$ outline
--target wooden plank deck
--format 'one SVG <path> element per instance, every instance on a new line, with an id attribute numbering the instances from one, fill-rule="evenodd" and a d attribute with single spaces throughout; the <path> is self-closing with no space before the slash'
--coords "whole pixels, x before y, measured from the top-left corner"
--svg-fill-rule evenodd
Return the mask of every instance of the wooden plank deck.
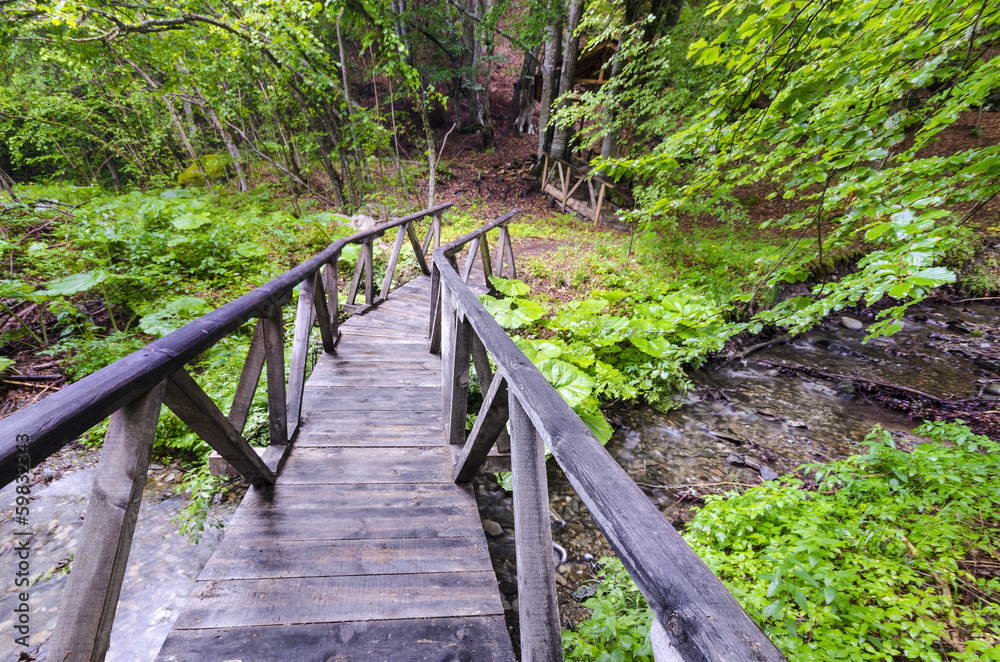
<path id="1" fill-rule="evenodd" d="M 345 322 L 335 355 L 322 355 L 306 386 L 303 398 L 303 423 L 287 462 L 273 487 L 250 491 L 227 527 L 225 538 L 201 573 L 196 588 L 157 657 L 159 662 L 242 662 L 356 660 L 510 661 L 514 656 L 472 488 L 452 483 L 450 458 L 443 434 L 440 358 L 427 353 L 425 339 L 430 279 L 423 277 L 393 292 L 381 307 Z"/>

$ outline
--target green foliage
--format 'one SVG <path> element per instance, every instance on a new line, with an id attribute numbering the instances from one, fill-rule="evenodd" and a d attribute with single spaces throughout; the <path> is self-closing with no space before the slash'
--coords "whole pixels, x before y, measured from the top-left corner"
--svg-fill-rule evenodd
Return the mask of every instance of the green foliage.
<path id="1" fill-rule="evenodd" d="M 967 110 L 980 106 L 995 85 L 1000 60 L 995 51 L 1000 11 L 993 5 L 944 3 L 933 0 L 866 0 L 854 3 L 818 2 L 802 5 L 786 2 L 751 3 L 740 1 L 709 3 L 706 17 L 725 29 L 690 44 L 693 60 L 714 70 L 723 65 L 729 73 L 704 99 L 705 110 L 647 154 L 601 164 L 611 175 L 636 177 L 640 219 L 650 226 L 670 228 L 678 211 L 733 197 L 742 186 L 771 186 L 770 196 L 788 199 L 788 213 L 769 222 L 794 233 L 795 243 L 789 250 L 759 263 L 756 286 L 747 290 L 746 300 L 779 283 L 800 281 L 830 256 L 863 249 L 868 255 L 855 271 L 759 318 L 760 323 L 782 324 L 799 331 L 830 311 L 864 300 L 871 303 L 885 295 L 896 301 L 870 330 L 873 335 L 893 333 L 906 307 L 955 277 L 939 265 L 972 215 L 954 212 L 977 207 L 1000 191 L 1000 147 L 974 147 L 941 157 L 922 151 Z"/>
<path id="2" fill-rule="evenodd" d="M 177 184 L 182 187 L 189 186 L 205 186 L 205 176 L 211 181 L 219 181 L 227 178 L 227 161 L 225 157 L 218 155 L 210 154 L 199 158 L 177 176 Z"/>
<path id="3" fill-rule="evenodd" d="M 994 575 L 975 573 L 977 559 L 996 559 L 997 509 L 1000 505 L 1000 444 L 973 433 L 959 421 L 926 423 L 916 431 L 929 439 L 908 452 L 897 448 L 892 435 L 876 427 L 864 440 L 869 452 L 823 466 L 807 467 L 821 481 L 817 489 L 807 489 L 801 479 L 788 476 L 738 494 L 708 497 L 685 537 L 791 662 L 839 660 L 1000 661 L 1000 581 Z M 601 583 L 590 619 L 563 636 L 567 660 L 626 660 L 652 622 L 652 614 L 617 560 L 603 560 Z"/>
<path id="4" fill-rule="evenodd" d="M 801 480 L 787 477 L 726 498 L 709 496 L 686 539 L 793 662 L 816 660 L 1000 660 L 1000 581 L 973 573 L 975 557 L 994 558 L 997 522 L 990 515 L 1000 507 L 1000 444 L 973 434 L 961 424 L 927 423 L 916 431 L 932 440 L 915 446 L 909 453 L 898 448 L 889 432 L 876 428 L 865 440 L 870 452 L 824 466 L 809 467 L 822 481 L 817 491 L 805 490 Z"/>
<path id="5" fill-rule="evenodd" d="M 684 367 L 697 367 L 709 352 L 720 349 L 734 327 L 723 322 L 720 309 L 703 296 L 687 291 L 646 290 L 626 293 L 596 293 L 598 297 L 564 304 L 553 316 L 542 323 L 544 327 L 556 333 L 556 341 L 546 340 L 550 352 L 557 348 L 561 355 L 565 347 L 568 360 L 588 372 L 595 382 L 595 391 L 601 398 L 630 400 L 640 397 L 659 407 L 670 407 L 677 393 L 686 386 Z M 610 301 L 601 295 L 617 300 L 613 312 L 603 312 L 611 307 Z"/>
<path id="6" fill-rule="evenodd" d="M 207 526 L 215 528 L 223 528 L 224 522 L 220 520 L 211 521 L 208 516 L 210 507 L 214 496 L 219 493 L 225 481 L 224 477 L 211 475 L 206 465 L 186 474 L 184 481 L 175 488 L 176 492 L 188 495 L 188 504 L 171 521 L 180 524 L 179 534 L 187 536 L 193 543 L 198 544 Z"/>
<path id="7" fill-rule="evenodd" d="M 562 640 L 565 659 L 575 662 L 654 662 L 649 635 L 653 614 L 634 582 L 628 575 L 620 561 L 612 558 L 602 558 L 598 576 L 599 582 L 593 594 L 583 604 L 592 610 L 591 618 L 578 624 L 576 631 L 564 630 Z"/>

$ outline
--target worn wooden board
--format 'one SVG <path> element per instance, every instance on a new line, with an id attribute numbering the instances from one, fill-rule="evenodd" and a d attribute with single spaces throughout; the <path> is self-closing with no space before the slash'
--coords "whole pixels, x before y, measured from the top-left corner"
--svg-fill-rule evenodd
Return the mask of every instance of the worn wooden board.
<path id="1" fill-rule="evenodd" d="M 492 572 L 464 572 L 460 573 L 427 573 L 411 575 L 373 575 L 338 577 L 199 581 L 185 609 L 175 624 L 175 629 L 192 629 L 243 626 L 279 625 L 322 622 L 333 623 L 346 621 L 463 616 L 499 615 L 503 613 Z"/>
<path id="2" fill-rule="evenodd" d="M 353 622 L 274 626 L 184 630 L 171 631 L 156 662 L 179 662 L 237 660 L 244 662 L 371 662 L 440 662 L 444 660 L 468 660 L 478 662 L 514 662 L 503 616 Z"/>
<path id="3" fill-rule="evenodd" d="M 323 387 L 307 387 L 303 399 L 303 406 L 311 410 L 339 411 L 376 410 L 402 411 L 413 410 L 419 411 L 440 407 L 441 389 L 429 387 L 383 388 Z"/>
<path id="4" fill-rule="evenodd" d="M 428 508 L 465 508 L 471 512 L 477 506 L 471 486 L 456 486 L 448 484 L 423 484 L 403 485 L 387 483 L 365 483 L 324 485 L 306 484 L 288 484 L 281 482 L 276 485 L 247 493 L 233 521 L 254 515 L 243 513 L 249 510 L 271 510 L 277 512 L 298 508 L 307 509 L 333 510 L 340 508 L 366 508 L 380 510 Z"/>
<path id="5" fill-rule="evenodd" d="M 484 539 L 472 537 L 451 537 L 447 538 L 376 539 L 358 540 L 306 541 L 246 540 L 225 547 L 212 557 L 199 576 L 199 580 L 348 576 L 386 574 L 415 574 L 431 572 L 483 572 L 492 569 Z"/>
<path id="6" fill-rule="evenodd" d="M 364 448 L 295 448 L 282 471 L 282 479 L 285 484 L 319 483 L 324 484 L 353 483 L 442 483 L 451 481 L 449 462 L 450 458 L 444 446 L 433 447 L 368 449 Z"/>

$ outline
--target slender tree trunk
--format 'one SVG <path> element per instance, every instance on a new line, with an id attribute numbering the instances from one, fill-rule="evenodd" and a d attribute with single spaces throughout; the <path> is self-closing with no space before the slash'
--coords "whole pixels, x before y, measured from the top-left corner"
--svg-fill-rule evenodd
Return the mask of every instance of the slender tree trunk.
<path id="1" fill-rule="evenodd" d="M 522 133 L 531 133 L 534 108 L 534 78 L 537 67 L 538 57 L 541 47 L 537 46 L 526 52 L 519 79 L 514 86 L 514 93 L 512 105 L 513 125 L 516 130 Z"/>
<path id="2" fill-rule="evenodd" d="M 569 9 L 563 49 L 563 64 L 561 72 L 559 88 L 559 109 L 564 108 L 569 104 L 565 97 L 573 91 L 579 47 L 579 38 L 576 33 L 582 14 L 583 0 L 569 0 Z M 557 158 L 568 158 L 570 127 L 564 125 L 555 127 L 549 154 Z"/>
<path id="3" fill-rule="evenodd" d="M 425 91 L 421 88 L 418 92 L 417 98 L 419 111 L 427 142 L 428 174 L 428 207 L 434 206 L 435 202 L 436 174 L 437 158 L 435 142 L 432 128 L 429 119 Z"/>
<path id="4" fill-rule="evenodd" d="M 624 59 L 620 53 L 623 33 L 619 38 L 619 50 L 614 54 L 610 79 L 608 90 L 609 100 L 605 107 L 605 127 L 607 131 L 603 137 L 601 149 L 601 157 L 606 158 L 615 158 L 617 130 L 613 127 L 616 114 L 613 107 L 614 100 L 617 96 L 619 87 L 617 80 L 624 66 Z"/>
<path id="5" fill-rule="evenodd" d="M 542 71 L 542 97 L 540 102 L 538 156 L 549 152 L 550 134 L 548 126 L 551 114 L 551 108 L 557 89 L 557 80 L 558 72 L 557 65 L 561 52 L 561 19 L 557 18 L 546 27 L 546 38 L 544 56 L 541 67 Z"/>

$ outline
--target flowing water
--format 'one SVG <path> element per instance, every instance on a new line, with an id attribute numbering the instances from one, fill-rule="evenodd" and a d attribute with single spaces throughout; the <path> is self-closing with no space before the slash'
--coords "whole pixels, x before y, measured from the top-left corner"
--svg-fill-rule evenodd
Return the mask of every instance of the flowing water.
<path id="1" fill-rule="evenodd" d="M 57 619 L 60 601 L 68 576 L 54 569 L 64 567 L 77 549 L 87 502 L 96 471 L 96 451 L 63 450 L 34 472 L 38 483 L 33 487 L 28 526 L 18 526 L 10 516 L 15 499 L 14 483 L 0 490 L 0 503 L 4 509 L 4 518 L 0 525 L 0 581 L 5 595 L 0 600 L 0 660 L 36 659 L 19 656 L 23 653 L 34 655 L 52 633 Z M 197 545 L 178 533 L 179 525 L 171 521 L 187 503 L 173 488 L 182 475 L 176 466 L 153 465 L 145 490 L 112 633 L 107 662 L 148 662 L 154 659 L 199 574 L 221 537 L 221 529 L 209 527 Z M 14 551 L 14 533 L 26 530 L 33 533 L 30 543 L 30 578 L 35 582 L 30 588 L 14 590 L 18 558 Z M 18 603 L 18 592 L 28 590 L 30 597 L 30 637 L 27 648 L 15 643 L 14 610 Z M 225 520 L 236 510 L 236 498 L 210 508 L 208 521 Z M 39 659 L 44 659 L 46 651 L 43 647 Z"/>

